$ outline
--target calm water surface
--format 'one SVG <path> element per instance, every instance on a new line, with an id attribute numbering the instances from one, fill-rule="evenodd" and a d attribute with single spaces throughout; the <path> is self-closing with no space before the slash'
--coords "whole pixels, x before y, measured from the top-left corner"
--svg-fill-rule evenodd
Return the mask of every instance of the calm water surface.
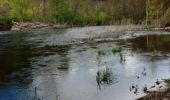
<path id="1" fill-rule="evenodd" d="M 112 29 L 105 27 L 90 27 L 88 28 L 62 29 L 45 29 L 15 32 L 0 32 L 0 100 L 33 100 L 34 96 L 43 100 L 133 100 L 144 95 L 142 90 L 145 85 L 149 87 L 153 85 L 157 79 L 162 80 L 160 79 L 170 78 L 170 41 L 167 40 L 170 36 L 168 32 L 142 32 L 130 33 L 126 35 L 102 35 L 102 33 L 106 33 Z M 102 85 L 100 90 L 96 81 L 96 75 L 97 71 L 107 66 L 110 68 L 116 78 L 112 84 L 108 85 Z M 135 94 L 128 88 L 132 85 L 138 85 L 139 89 L 137 94 Z M 121 54 L 112 54 L 112 48 L 123 47 Z M 103 51 L 106 53 L 101 55 L 98 51 Z M 143 70 L 145 70 L 146 75 L 142 75 Z M 122 56 L 126 60 L 122 61 Z M 34 92 L 36 87 L 36 93 Z M 154 91 L 157 88 L 153 88 Z"/>

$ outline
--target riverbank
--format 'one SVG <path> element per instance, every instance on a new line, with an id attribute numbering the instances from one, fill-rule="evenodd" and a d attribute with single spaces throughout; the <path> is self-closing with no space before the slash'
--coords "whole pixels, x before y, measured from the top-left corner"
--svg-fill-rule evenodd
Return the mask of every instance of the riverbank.
<path id="1" fill-rule="evenodd" d="M 138 100 L 170 100 L 170 79 L 165 79 L 164 82 L 166 83 L 166 87 L 162 89 L 160 89 L 157 91 L 147 91 L 147 94 L 145 96 L 135 99 Z"/>
<path id="2" fill-rule="evenodd" d="M 63 28 L 67 28 L 72 26 L 65 25 L 51 24 L 42 23 L 38 22 L 33 23 L 31 22 L 13 22 L 13 24 L 11 28 L 11 30 L 26 30 L 33 29 L 46 28 L 56 28 L 54 29 Z"/>
<path id="3" fill-rule="evenodd" d="M 51 24 L 36 22 L 12 22 L 12 26 L 11 26 L 10 30 L 15 30 L 13 31 L 20 30 L 26 30 L 35 29 L 46 28 L 61 29 L 66 28 L 77 27 L 81 27 L 83 26 L 78 26 L 68 25 L 64 24 L 66 25 L 55 24 Z M 159 28 L 155 26 L 151 25 L 147 26 L 143 25 L 124 25 L 122 26 L 127 26 L 129 27 L 124 29 L 132 30 L 131 29 L 135 30 L 146 31 L 150 31 L 157 30 L 155 31 L 161 30 L 161 31 L 165 30 L 166 31 L 170 31 L 170 27 L 167 27 Z M 118 25 L 108 25 L 111 26 L 120 26 Z M 139 27 L 134 27 L 134 26 L 138 26 Z"/>
<path id="4" fill-rule="evenodd" d="M 157 92 L 159 91 L 154 91 L 149 93 L 145 96 L 137 99 L 135 100 L 170 100 L 170 87 L 168 87 L 168 88 L 162 91 Z"/>
<path id="5" fill-rule="evenodd" d="M 83 27 L 81 26 L 67 25 L 54 24 L 50 24 L 37 22 L 34 23 L 30 22 L 13 22 L 13 24 L 10 30 L 16 31 L 17 30 L 26 30 L 35 29 L 46 28 L 61 29 L 65 28 L 78 27 Z M 122 27 L 118 28 L 120 27 L 116 28 L 120 31 L 121 30 L 128 30 L 133 29 L 140 30 L 144 28 L 144 26 L 140 25 L 107 25 L 110 26 L 128 26 L 123 28 Z"/>

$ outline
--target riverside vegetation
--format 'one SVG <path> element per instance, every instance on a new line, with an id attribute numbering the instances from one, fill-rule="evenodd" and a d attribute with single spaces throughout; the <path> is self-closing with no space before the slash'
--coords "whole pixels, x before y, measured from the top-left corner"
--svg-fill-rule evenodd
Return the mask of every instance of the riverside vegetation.
<path id="1" fill-rule="evenodd" d="M 156 25 L 157 26 L 168 26 L 170 23 L 170 7 L 169 9 L 170 4 L 169 0 L 35 0 L 0 0 L 0 29 L 8 29 L 15 23 L 12 23 L 13 21 L 18 22 L 39 22 L 55 24 L 63 25 L 78 26 L 99 25 L 103 25 L 124 24 L 143 24 L 143 23 Z"/>

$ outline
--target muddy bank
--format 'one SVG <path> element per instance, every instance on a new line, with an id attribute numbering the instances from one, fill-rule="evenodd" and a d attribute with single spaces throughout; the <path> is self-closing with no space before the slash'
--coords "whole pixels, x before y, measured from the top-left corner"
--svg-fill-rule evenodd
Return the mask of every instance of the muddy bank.
<path id="1" fill-rule="evenodd" d="M 149 92 L 146 96 L 136 99 L 137 100 L 170 100 L 170 87 L 168 87 L 168 88 L 164 90 L 159 92 L 157 91 Z"/>
<path id="2" fill-rule="evenodd" d="M 65 25 L 61 25 L 53 24 L 49 24 L 37 22 L 36 23 L 28 22 L 13 22 L 13 27 L 12 25 L 11 30 L 28 30 L 33 29 L 46 28 L 67 28 L 71 26 Z"/>

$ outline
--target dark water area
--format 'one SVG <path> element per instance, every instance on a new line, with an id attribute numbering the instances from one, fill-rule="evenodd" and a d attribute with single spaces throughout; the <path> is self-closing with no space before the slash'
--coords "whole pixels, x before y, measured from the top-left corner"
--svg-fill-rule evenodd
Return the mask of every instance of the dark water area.
<path id="1" fill-rule="evenodd" d="M 133 36 L 127 32 L 130 36 L 124 35 L 105 35 L 100 34 L 105 33 L 111 28 L 99 27 L 92 27 L 94 28 L 52 29 L 45 29 L 25 31 L 4 32 L 0 32 L 0 100 L 33 100 L 34 98 L 38 98 L 42 100 L 114 100 L 132 100 L 145 95 L 141 89 L 146 85 L 149 87 L 153 85 L 157 79 L 165 79 L 170 78 L 170 36 L 168 32 L 136 32 Z M 99 87 L 96 81 L 96 76 L 98 71 L 108 67 L 112 72 L 115 78 L 112 84 L 104 84 Z M 139 85 L 138 93 L 134 94 L 129 88 L 132 85 Z M 117 53 L 115 54 L 112 52 L 113 48 L 118 48 L 122 48 L 121 53 Z M 146 75 L 141 74 L 145 70 Z M 157 88 L 153 88 L 152 90 L 157 90 Z M 101 37 L 104 37 L 102 41 Z M 112 40 L 109 40 L 111 36 Z M 36 87 L 36 93 L 34 92 Z"/>

